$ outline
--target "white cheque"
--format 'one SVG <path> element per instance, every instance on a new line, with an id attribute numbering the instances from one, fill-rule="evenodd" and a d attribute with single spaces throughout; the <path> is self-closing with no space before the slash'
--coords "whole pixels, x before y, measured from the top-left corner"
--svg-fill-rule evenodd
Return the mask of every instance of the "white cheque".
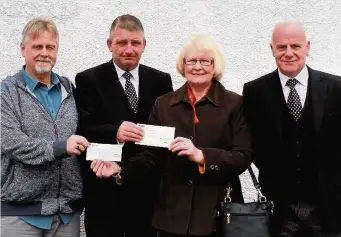
<path id="1" fill-rule="evenodd" d="M 121 161 L 121 159 L 122 149 L 123 145 L 104 144 L 94 143 L 90 143 L 88 148 L 87 149 L 86 160 L 93 160 L 97 159 L 105 161 Z"/>
<path id="2" fill-rule="evenodd" d="M 136 144 L 141 145 L 151 146 L 168 148 L 175 135 L 175 127 L 170 127 L 160 126 L 141 124 L 137 124 L 144 129 L 144 136 L 140 142 L 136 142 Z"/>

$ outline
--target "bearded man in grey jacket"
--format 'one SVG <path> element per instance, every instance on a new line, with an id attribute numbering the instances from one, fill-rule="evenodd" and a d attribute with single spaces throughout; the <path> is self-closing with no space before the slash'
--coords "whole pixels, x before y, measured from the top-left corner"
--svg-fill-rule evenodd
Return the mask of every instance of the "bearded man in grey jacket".
<path id="1" fill-rule="evenodd" d="M 68 79 L 51 72 L 57 57 L 59 35 L 55 24 L 51 19 L 35 18 L 28 22 L 23 30 L 22 39 L 20 46 L 22 55 L 25 59 L 25 65 L 17 74 L 8 77 L 1 82 L 1 219 L 1 236 L 45 236 L 79 236 L 80 219 L 82 192 L 82 182 L 79 164 L 76 156 L 82 153 L 88 146 L 88 142 L 84 137 L 75 135 L 78 121 L 78 116 L 74 98 L 72 83 Z"/>

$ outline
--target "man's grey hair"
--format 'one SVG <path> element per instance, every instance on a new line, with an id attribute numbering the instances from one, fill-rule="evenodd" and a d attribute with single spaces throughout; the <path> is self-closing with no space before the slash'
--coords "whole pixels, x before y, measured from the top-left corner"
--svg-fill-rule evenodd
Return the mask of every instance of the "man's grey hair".
<path id="1" fill-rule="evenodd" d="M 52 19 L 43 17 L 36 17 L 29 21 L 25 26 L 22 32 L 22 39 L 21 43 L 26 45 L 29 36 L 33 38 L 35 38 L 45 31 L 47 31 L 53 34 L 57 39 L 57 44 L 58 46 L 59 39 L 59 35 L 56 24 L 54 23 Z"/>
<path id="2" fill-rule="evenodd" d="M 111 25 L 109 36 L 108 40 L 112 40 L 113 37 L 113 33 L 116 28 L 117 27 L 130 31 L 140 31 L 144 32 L 144 29 L 142 24 L 140 20 L 136 17 L 132 15 L 126 14 L 124 15 L 122 15 L 116 18 Z"/>

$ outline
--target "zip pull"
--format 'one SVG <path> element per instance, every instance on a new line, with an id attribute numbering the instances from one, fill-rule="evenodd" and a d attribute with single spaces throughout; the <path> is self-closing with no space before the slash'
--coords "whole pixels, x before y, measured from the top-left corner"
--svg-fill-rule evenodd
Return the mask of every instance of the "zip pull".
<path id="1" fill-rule="evenodd" d="M 57 140 L 58 140 L 59 135 L 58 134 L 58 130 L 57 125 L 54 121 L 54 130 Z"/>
<path id="2" fill-rule="evenodd" d="M 231 219 L 230 221 L 231 217 L 231 214 L 229 213 L 227 213 L 227 219 L 226 220 L 227 224 L 231 224 L 230 223 Z"/>

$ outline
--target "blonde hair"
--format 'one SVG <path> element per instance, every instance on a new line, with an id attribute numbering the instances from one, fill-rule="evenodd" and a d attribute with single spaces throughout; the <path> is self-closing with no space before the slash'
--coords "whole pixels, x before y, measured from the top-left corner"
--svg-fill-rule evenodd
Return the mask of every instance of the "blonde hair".
<path id="1" fill-rule="evenodd" d="M 184 64 L 186 55 L 188 51 L 189 50 L 194 47 L 198 50 L 203 50 L 207 51 L 212 54 L 214 66 L 214 77 L 216 80 L 220 80 L 223 76 L 224 71 L 225 67 L 225 62 L 224 57 L 222 53 L 218 44 L 209 36 L 205 34 L 198 34 L 196 35 L 192 35 L 188 41 L 186 42 L 184 46 L 180 52 L 176 62 L 176 68 L 179 73 L 184 77 L 185 77 L 184 69 L 185 65 Z"/>
<path id="2" fill-rule="evenodd" d="M 51 33 L 56 37 L 57 41 L 57 45 L 58 45 L 59 39 L 59 35 L 56 24 L 54 23 L 52 19 L 48 18 L 40 17 L 36 17 L 38 18 L 34 18 L 27 23 L 24 28 L 22 32 L 22 42 L 20 43 L 25 44 L 27 41 L 29 35 L 33 38 L 35 38 L 45 31 L 47 31 Z"/>

